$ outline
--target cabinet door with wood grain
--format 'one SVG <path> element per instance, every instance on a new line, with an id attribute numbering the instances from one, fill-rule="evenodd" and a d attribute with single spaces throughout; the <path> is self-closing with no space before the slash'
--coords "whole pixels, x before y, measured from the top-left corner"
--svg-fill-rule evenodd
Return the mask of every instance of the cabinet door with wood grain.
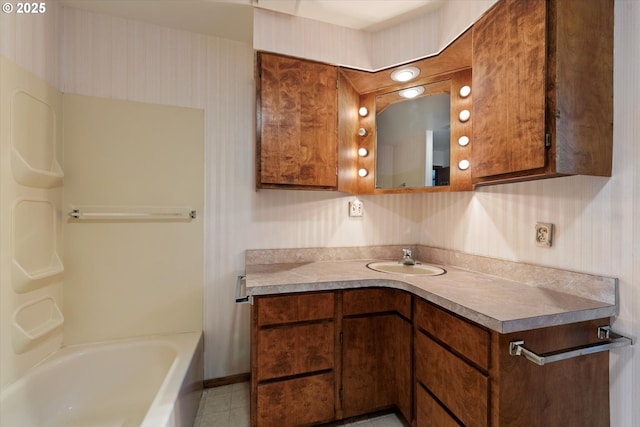
<path id="1" fill-rule="evenodd" d="M 406 420 L 412 420 L 412 406 L 411 383 L 412 372 L 411 357 L 411 346 L 412 326 L 410 321 L 411 311 L 411 295 L 403 291 L 391 289 L 363 289 L 344 292 L 343 299 L 342 388 L 342 410 L 345 418 L 392 408 L 396 408 Z"/>
<path id="2" fill-rule="evenodd" d="M 338 68 L 331 65 L 261 52 L 258 56 L 257 133 L 257 188 L 286 188 L 337 189 L 338 125 Z"/>
<path id="3" fill-rule="evenodd" d="M 545 147 L 546 45 L 546 1 L 503 0 L 499 2 L 473 26 L 473 153 L 472 176 L 477 178 L 535 169 L 544 167 L 546 159 Z"/>

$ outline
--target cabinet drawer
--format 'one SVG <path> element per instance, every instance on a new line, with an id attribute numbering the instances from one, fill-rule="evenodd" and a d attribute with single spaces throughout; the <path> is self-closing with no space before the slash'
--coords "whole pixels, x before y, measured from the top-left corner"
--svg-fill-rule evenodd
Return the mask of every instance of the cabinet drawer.
<path id="1" fill-rule="evenodd" d="M 467 427 L 486 427 L 488 423 L 488 405 L 489 379 L 479 371 L 438 344 L 422 333 L 416 333 L 415 342 L 415 354 L 416 380 L 420 382 L 431 392 Z"/>
<path id="2" fill-rule="evenodd" d="M 314 320 L 331 319 L 334 317 L 334 292 L 328 292 L 326 293 L 307 293 L 298 295 L 294 294 L 288 295 L 262 297 L 256 298 L 256 304 L 254 309 L 258 310 L 258 325 L 261 326 Z"/>
<path id="3" fill-rule="evenodd" d="M 484 370 L 488 370 L 488 366 L 490 342 L 490 336 L 489 332 L 468 322 L 437 308 L 431 304 L 416 298 L 415 318 L 417 327 L 422 329 L 458 353 Z"/>
<path id="4" fill-rule="evenodd" d="M 260 362 L 256 369 L 257 381 L 268 379 L 317 371 L 333 368 L 335 332 L 333 322 L 311 324 L 258 330 L 257 355 Z"/>
<path id="5" fill-rule="evenodd" d="M 417 406 L 416 411 L 416 427 L 463 427 L 421 386 L 417 385 L 416 402 Z"/>
<path id="6" fill-rule="evenodd" d="M 343 296 L 343 315 L 347 316 L 351 315 L 368 314 L 384 312 L 398 312 L 407 319 L 411 319 L 411 295 L 403 291 L 394 289 L 374 288 L 372 289 L 361 289 L 344 291 Z"/>
<path id="7" fill-rule="evenodd" d="M 335 398 L 334 377 L 333 373 L 323 374 L 258 385 L 257 390 L 257 427 L 295 427 L 309 425 L 333 420 L 335 416 Z"/>

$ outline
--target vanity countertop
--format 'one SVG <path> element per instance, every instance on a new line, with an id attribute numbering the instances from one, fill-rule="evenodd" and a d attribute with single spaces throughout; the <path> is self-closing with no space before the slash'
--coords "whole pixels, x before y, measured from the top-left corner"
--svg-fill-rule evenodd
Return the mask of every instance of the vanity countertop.
<path id="1" fill-rule="evenodd" d="M 388 287 L 407 291 L 452 312 L 500 333 L 507 333 L 615 316 L 618 310 L 617 303 L 602 298 L 594 299 L 542 286 L 536 286 L 518 281 L 445 264 L 436 264 L 447 270 L 446 274 L 437 276 L 413 276 L 393 274 L 375 271 L 368 268 L 367 264 L 380 259 L 315 261 L 288 263 L 246 264 L 246 293 L 253 296 L 315 291 L 322 291 L 371 287 Z"/>

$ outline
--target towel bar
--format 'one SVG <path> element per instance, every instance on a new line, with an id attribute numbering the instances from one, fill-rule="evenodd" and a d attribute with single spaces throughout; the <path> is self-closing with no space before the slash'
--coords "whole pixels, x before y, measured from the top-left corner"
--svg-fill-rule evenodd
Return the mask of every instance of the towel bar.
<path id="1" fill-rule="evenodd" d="M 170 208 L 166 209 L 158 208 L 143 208 L 139 207 L 131 210 L 123 210 L 99 209 L 94 211 L 75 208 L 68 213 L 68 216 L 77 220 L 162 220 L 166 221 L 185 220 L 189 221 L 197 217 L 196 211 L 189 208 Z"/>
<path id="2" fill-rule="evenodd" d="M 546 364 L 580 356 L 626 346 L 634 344 L 631 338 L 614 333 L 609 326 L 598 327 L 597 335 L 599 339 L 607 341 L 603 343 L 594 343 L 572 348 L 546 353 L 540 355 L 524 347 L 524 340 L 512 341 L 509 344 L 509 354 L 512 356 L 523 356 L 527 359 L 536 364 L 542 366 Z"/>
<path id="3" fill-rule="evenodd" d="M 236 295 L 235 302 L 238 304 L 242 304 L 247 303 L 252 304 L 253 300 L 252 296 L 246 294 L 246 292 L 243 293 L 242 289 L 244 283 L 246 291 L 246 275 L 238 275 L 236 282 Z"/>

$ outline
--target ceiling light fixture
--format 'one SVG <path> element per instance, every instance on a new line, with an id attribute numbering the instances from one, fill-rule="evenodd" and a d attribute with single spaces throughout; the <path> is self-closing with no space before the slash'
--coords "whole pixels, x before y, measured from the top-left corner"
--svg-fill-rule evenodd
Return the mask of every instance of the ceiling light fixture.
<path id="1" fill-rule="evenodd" d="M 416 67 L 412 66 L 397 69 L 391 73 L 391 79 L 398 82 L 406 82 L 411 80 L 415 78 L 420 74 L 420 70 Z"/>
<path id="2" fill-rule="evenodd" d="M 409 99 L 414 98 L 424 93 L 424 87 L 422 86 L 418 86 L 399 91 L 399 96 Z"/>

